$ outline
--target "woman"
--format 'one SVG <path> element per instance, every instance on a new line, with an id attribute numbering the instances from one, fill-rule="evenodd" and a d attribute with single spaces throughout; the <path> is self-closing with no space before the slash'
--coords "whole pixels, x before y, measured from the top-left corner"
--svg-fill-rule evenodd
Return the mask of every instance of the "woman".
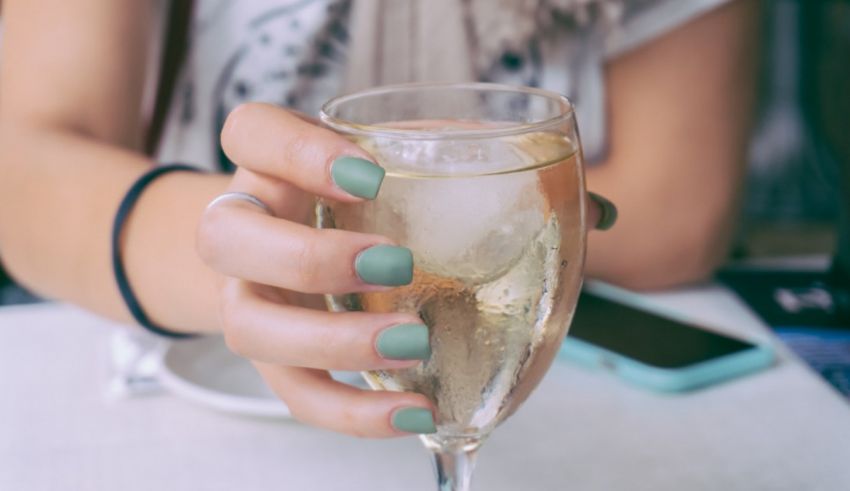
<path id="1" fill-rule="evenodd" d="M 268 101 L 308 111 L 338 90 L 413 79 L 482 79 L 542 86 L 574 95 L 589 157 L 596 162 L 588 170 L 589 187 L 616 201 L 623 212 L 615 229 L 590 237 L 587 274 L 635 288 L 659 288 L 704 278 L 724 256 L 734 216 L 751 105 L 756 0 L 675 2 L 654 0 L 611 1 L 561 0 L 509 2 L 443 0 L 269 1 L 248 2 L 197 2 L 190 51 L 175 93 L 159 157 L 217 168 L 238 165 L 235 175 L 171 172 L 148 184 L 121 228 L 120 259 L 138 302 L 152 325 L 183 332 L 223 331 L 231 349 L 253 360 L 269 384 L 304 422 L 361 436 L 391 436 L 431 430 L 430 403 L 420 394 L 360 391 L 331 381 L 325 369 L 397 368 L 414 365 L 428 352 L 427 339 L 411 335 L 403 353 L 379 354 L 374 341 L 385 330 L 422 321 L 408 314 L 332 314 L 316 309 L 316 293 L 387 288 L 366 283 L 353 265 L 355 256 L 385 238 L 337 231 L 317 231 L 297 222 L 312 194 L 353 203 L 374 196 L 380 187 L 379 171 L 360 148 L 285 108 L 242 101 Z M 5 264 L 18 280 L 42 294 L 71 301 L 113 318 L 129 320 L 128 309 L 115 285 L 110 255 L 110 237 L 116 210 L 135 181 L 155 163 L 141 152 L 152 47 L 158 17 L 150 2 L 7 0 L 4 4 L 4 40 L 0 103 L 0 249 Z M 263 199 L 278 220 L 251 203 L 229 199 L 205 210 L 209 202 L 225 191 L 245 191 Z M 593 201 L 591 222 L 610 226 L 610 207 L 604 199 Z M 393 418 L 403 408 L 416 418 Z"/>

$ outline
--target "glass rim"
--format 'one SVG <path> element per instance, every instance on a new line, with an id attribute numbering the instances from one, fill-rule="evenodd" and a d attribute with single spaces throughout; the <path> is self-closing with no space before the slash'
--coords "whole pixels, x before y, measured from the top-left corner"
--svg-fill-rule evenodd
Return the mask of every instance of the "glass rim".
<path id="1" fill-rule="evenodd" d="M 385 85 L 334 97 L 323 104 L 320 111 L 320 121 L 334 130 L 345 134 L 393 139 L 422 140 L 479 139 L 510 136 L 545 130 L 559 125 L 571 118 L 574 113 L 574 105 L 565 95 L 539 88 L 482 82 L 459 83 L 455 82 L 426 82 Z M 448 132 L 416 129 L 392 128 L 371 124 L 362 124 L 343 118 L 332 116 L 331 112 L 335 107 L 359 98 L 416 89 L 454 89 L 474 91 L 507 92 L 533 95 L 556 101 L 561 104 L 562 111 L 556 116 L 538 121 L 510 123 L 504 127 L 481 129 L 459 129 Z"/>

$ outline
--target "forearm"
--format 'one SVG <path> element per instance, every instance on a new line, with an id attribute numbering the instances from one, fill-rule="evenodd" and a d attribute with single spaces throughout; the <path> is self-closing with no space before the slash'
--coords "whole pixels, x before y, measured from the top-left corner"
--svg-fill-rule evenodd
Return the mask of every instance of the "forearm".
<path id="1" fill-rule="evenodd" d="M 0 207 L 0 251 L 4 264 L 15 278 L 42 295 L 75 303 L 111 318 L 127 321 L 131 319 L 117 289 L 110 261 L 110 237 L 115 211 L 128 188 L 153 163 L 141 155 L 60 129 L 33 128 L 6 122 L 0 132 L 0 195 L 4 201 Z M 167 175 L 152 184 L 141 197 L 125 225 L 122 250 L 130 282 L 146 312 L 156 324 L 179 330 L 217 330 L 217 308 L 216 277 L 197 257 L 194 246 L 197 221 L 205 204 L 225 187 L 225 177 L 181 173 Z"/>
<path id="2" fill-rule="evenodd" d="M 619 57 L 606 66 L 608 101 L 611 108 L 609 126 L 610 150 L 605 161 L 588 170 L 588 188 L 615 201 L 621 213 L 616 226 L 605 233 L 590 235 L 588 253 L 588 275 L 637 289 L 657 289 L 705 279 L 726 257 L 738 214 L 754 100 L 758 43 L 758 0 L 731 2 L 641 48 Z"/>
<path id="3" fill-rule="evenodd" d="M 604 165 L 587 170 L 588 188 L 612 199 L 618 207 L 619 215 L 616 225 L 608 231 L 588 234 L 587 277 L 600 279 L 636 290 L 656 290 L 707 279 L 724 260 L 730 247 L 739 207 L 740 193 L 736 186 L 715 186 L 724 196 L 716 196 L 702 207 L 698 196 L 689 196 L 687 189 L 666 189 L 654 190 L 637 187 Z"/>

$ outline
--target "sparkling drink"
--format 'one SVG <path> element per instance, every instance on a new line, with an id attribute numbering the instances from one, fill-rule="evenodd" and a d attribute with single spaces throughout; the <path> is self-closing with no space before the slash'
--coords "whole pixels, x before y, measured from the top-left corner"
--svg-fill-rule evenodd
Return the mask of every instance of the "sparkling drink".
<path id="1" fill-rule="evenodd" d="M 320 225 L 380 234 L 394 239 L 414 251 L 414 282 L 387 292 L 328 297 L 330 307 L 335 310 L 363 310 L 373 312 L 416 312 L 429 327 L 433 356 L 421 365 L 407 370 L 369 372 L 364 375 L 372 388 L 418 392 L 430 397 L 437 409 L 437 434 L 425 438 L 442 445 L 458 439 L 472 444 L 484 437 L 521 404 L 546 372 L 566 331 L 580 283 L 584 243 L 580 198 L 580 163 L 575 143 L 557 133 L 538 132 L 496 139 L 473 149 L 477 160 L 463 163 L 462 155 L 454 155 L 452 175 L 422 174 L 422 169 L 457 148 L 428 149 L 428 142 L 385 145 L 370 139 L 358 140 L 388 171 L 378 199 L 361 204 L 321 204 L 319 210 Z M 408 122 L 394 127 L 443 128 L 471 127 L 476 122 Z"/>

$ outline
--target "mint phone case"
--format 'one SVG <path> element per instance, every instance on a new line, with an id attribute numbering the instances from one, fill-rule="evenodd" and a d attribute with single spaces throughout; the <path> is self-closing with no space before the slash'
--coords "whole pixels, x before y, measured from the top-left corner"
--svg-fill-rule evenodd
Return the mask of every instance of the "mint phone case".
<path id="1" fill-rule="evenodd" d="M 774 351 L 771 346 L 750 341 L 752 347 L 740 351 L 679 367 L 667 368 L 652 365 L 586 341 L 568 336 L 560 348 L 559 358 L 568 360 L 588 368 L 605 369 L 615 374 L 629 383 L 660 392 L 681 392 L 709 385 L 763 369 L 771 365 L 775 357 Z M 659 314 L 652 310 L 642 308 L 644 301 L 636 294 L 599 282 L 587 282 L 585 290 L 597 296 L 671 320 L 685 324 L 690 328 L 699 329 L 690 321 L 675 315 Z"/>

